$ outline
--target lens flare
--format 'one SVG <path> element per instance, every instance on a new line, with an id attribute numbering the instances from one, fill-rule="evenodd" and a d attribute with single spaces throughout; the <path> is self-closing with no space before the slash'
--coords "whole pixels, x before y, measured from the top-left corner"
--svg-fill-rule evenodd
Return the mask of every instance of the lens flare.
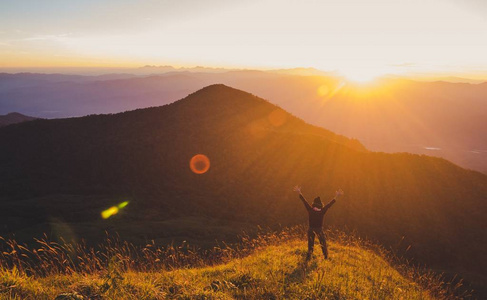
<path id="1" fill-rule="evenodd" d="M 121 209 L 125 207 L 129 204 L 129 201 L 125 201 L 121 203 L 118 205 L 118 208 Z"/>
<path id="2" fill-rule="evenodd" d="M 210 166 L 210 162 L 209 158 L 205 155 L 201 154 L 196 154 L 198 155 L 193 156 L 190 161 L 190 170 L 196 174 L 203 174 L 207 172 L 209 170 Z"/>
<path id="3" fill-rule="evenodd" d="M 116 215 L 122 209 L 126 207 L 129 203 L 129 201 L 125 201 L 115 206 L 113 206 L 101 212 L 101 215 L 103 219 L 107 219 L 114 215 Z"/>
<path id="4" fill-rule="evenodd" d="M 101 214 L 101 215 L 103 219 L 107 219 L 116 214 L 119 212 L 119 208 L 115 206 L 109 208 L 108 209 L 103 211 Z"/>

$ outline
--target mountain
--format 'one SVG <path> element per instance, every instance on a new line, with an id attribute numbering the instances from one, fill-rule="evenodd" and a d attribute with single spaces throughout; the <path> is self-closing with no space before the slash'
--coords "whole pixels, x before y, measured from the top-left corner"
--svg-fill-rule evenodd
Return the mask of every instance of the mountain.
<path id="1" fill-rule="evenodd" d="M 463 167 L 487 173 L 487 141 L 483 133 L 487 125 L 487 105 L 485 98 L 487 91 L 487 83 L 479 84 L 440 82 L 417 82 L 398 78 L 386 79 L 370 85 L 354 85 L 332 74 L 321 73 L 313 69 L 299 69 L 260 71 L 244 70 L 223 70 L 203 72 L 204 68 L 177 69 L 170 67 L 148 67 L 142 68 L 165 73 L 151 76 L 145 75 L 116 74 L 100 76 L 88 76 L 53 74 L 0 74 L 0 114 L 15 111 L 36 117 L 53 118 L 80 116 L 99 113 L 113 113 L 171 103 L 194 91 L 215 83 L 222 83 L 247 91 L 264 98 L 310 123 L 359 140 L 370 150 L 386 152 L 405 152 L 442 157 Z"/>
<path id="2" fill-rule="evenodd" d="M 37 119 L 37 118 L 24 115 L 20 114 L 20 113 L 13 112 L 5 115 L 0 115 L 0 127 L 5 126 L 12 124 L 19 123 L 27 121 L 29 121 Z"/>
<path id="3" fill-rule="evenodd" d="M 449 160 L 461 166 L 487 173 L 487 139 L 483 138 L 483 128 L 487 128 L 487 84 L 478 84 L 435 82 L 402 81 L 385 81 L 372 88 L 343 86 L 331 97 L 326 96 L 322 99 L 308 100 L 316 104 L 307 104 L 315 110 L 302 111 L 307 115 L 307 121 L 344 135 L 357 138 L 370 150 L 389 152 L 405 152 L 438 156 Z M 292 104 L 282 107 L 294 112 L 298 107 L 293 108 Z M 336 87 L 331 85 L 328 89 L 333 91 Z"/>
<path id="4" fill-rule="evenodd" d="M 74 117 L 98 113 L 114 113 L 144 107 L 157 106 L 175 101 L 195 90 L 211 84 L 212 80 L 207 79 L 202 81 L 187 74 L 180 73 L 147 77 L 135 77 L 120 79 L 115 79 L 110 76 L 82 76 L 49 74 L 39 78 L 38 74 L 5 74 L 0 77 L 0 113 L 5 113 L 11 111 L 19 111 L 26 114 L 44 118 Z"/>
<path id="5" fill-rule="evenodd" d="M 0 195 L 2 227 L 0 234 L 16 233 L 16 237 L 30 238 L 43 232 L 95 241 L 103 237 L 104 230 L 116 230 L 126 239 L 141 243 L 148 240 L 165 241 L 171 239 L 207 242 L 219 237 L 230 237 L 240 230 L 257 225 L 290 225 L 306 221 L 306 214 L 292 187 L 302 183 L 304 194 L 310 199 L 320 194 L 323 199 L 331 198 L 335 189 L 341 186 L 347 196 L 335 205 L 327 216 L 327 224 L 357 232 L 421 263 L 447 272 L 460 273 L 469 279 L 484 282 L 487 268 L 484 248 L 486 243 L 487 181 L 487 175 L 463 169 L 445 160 L 422 155 L 377 153 L 368 151 L 357 141 L 308 124 L 264 100 L 248 93 L 221 85 L 212 85 L 171 104 L 110 115 L 94 115 L 78 118 L 33 121 L 0 129 Z M 195 175 L 189 168 L 190 159 L 197 154 L 205 154 L 210 160 L 209 172 Z M 100 211 L 126 201 L 130 202 L 119 214 L 107 220 L 100 218 Z"/>

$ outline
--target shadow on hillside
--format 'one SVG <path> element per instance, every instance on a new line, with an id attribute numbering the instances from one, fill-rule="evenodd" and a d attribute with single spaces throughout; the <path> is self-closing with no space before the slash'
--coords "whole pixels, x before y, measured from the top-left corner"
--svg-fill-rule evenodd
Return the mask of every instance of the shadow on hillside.
<path id="1" fill-rule="evenodd" d="M 295 269 L 291 272 L 286 275 L 286 281 L 288 282 L 297 283 L 301 283 L 306 279 L 307 275 L 317 268 L 318 267 L 317 260 L 315 259 L 309 260 L 311 261 L 306 260 L 306 252 L 301 250 L 296 252 L 296 254 L 300 256 L 299 259 L 298 263 Z"/>

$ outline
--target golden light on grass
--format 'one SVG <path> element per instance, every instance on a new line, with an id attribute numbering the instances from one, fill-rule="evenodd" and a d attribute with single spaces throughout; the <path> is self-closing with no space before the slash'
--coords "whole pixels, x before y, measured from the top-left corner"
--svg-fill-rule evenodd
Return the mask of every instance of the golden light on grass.
<path id="1" fill-rule="evenodd" d="M 455 289 L 444 289 L 452 283 L 445 282 L 442 276 L 406 265 L 402 268 L 404 275 L 391 267 L 392 260 L 386 253 L 369 250 L 377 248 L 373 244 L 337 231 L 329 231 L 329 250 L 334 260 L 341 263 L 331 264 L 315 255 L 310 262 L 318 267 L 309 268 L 302 262 L 306 247 L 302 239 L 305 228 L 293 227 L 282 232 L 262 231 L 254 238 L 240 238 L 236 244 L 213 247 L 203 253 L 197 248 L 179 246 L 173 243 L 164 247 L 156 245 L 153 240 L 143 248 L 109 235 L 97 250 L 84 244 L 58 243 L 46 239 L 36 240 L 34 247 L 22 247 L 16 240 L 2 239 L 2 246 L 5 250 L 0 252 L 0 277 L 5 286 L 3 295 L 23 295 L 22 299 L 78 299 L 73 296 L 69 298 L 63 296 L 77 293 L 66 293 L 66 284 L 59 284 L 60 278 L 69 285 L 71 290 L 84 290 L 86 286 L 96 287 L 105 281 L 103 288 L 98 288 L 100 297 L 114 299 L 160 299 L 165 295 L 160 291 L 170 291 L 176 282 L 181 282 L 181 298 L 194 299 L 203 293 L 210 298 L 220 298 L 223 294 L 229 298 L 242 298 L 242 291 L 232 286 L 214 284 L 209 286 L 206 279 L 211 271 L 213 283 L 237 281 L 247 283 L 252 282 L 244 293 L 250 299 L 270 299 L 262 295 L 263 290 L 271 290 L 271 298 L 291 298 L 295 295 L 315 294 L 317 299 L 325 299 L 332 289 L 341 295 L 343 299 L 354 299 L 364 295 L 379 295 L 385 299 L 436 299 L 432 295 L 442 295 L 441 299 L 453 299 Z M 274 275 L 284 271 L 296 270 L 306 278 L 306 282 L 283 281 Z M 287 293 L 274 293 L 283 290 Z M 350 284 L 351 276 L 355 281 Z M 359 286 L 361 295 L 356 291 Z"/>
<path id="2" fill-rule="evenodd" d="M 119 212 L 119 208 L 117 206 L 113 206 L 109 208 L 103 211 L 102 211 L 101 215 L 103 219 L 107 219 L 116 214 Z"/>
<path id="3" fill-rule="evenodd" d="M 285 111 L 281 109 L 276 109 L 269 114 L 268 119 L 271 124 L 275 127 L 279 127 L 283 125 L 286 121 L 287 119 L 287 115 Z"/>
<path id="4" fill-rule="evenodd" d="M 209 170 L 210 166 L 210 162 L 209 158 L 205 155 L 201 154 L 196 154 L 198 155 L 193 156 L 190 161 L 190 170 L 196 174 L 203 174 L 207 172 Z"/>

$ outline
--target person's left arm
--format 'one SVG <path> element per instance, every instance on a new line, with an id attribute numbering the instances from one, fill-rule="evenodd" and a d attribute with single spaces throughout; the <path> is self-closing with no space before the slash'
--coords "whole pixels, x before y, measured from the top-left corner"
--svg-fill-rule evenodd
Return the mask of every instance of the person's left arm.
<path id="1" fill-rule="evenodd" d="M 335 204 L 337 199 L 341 197 L 344 193 L 341 189 L 340 189 L 336 191 L 335 196 L 328 204 L 324 206 L 322 210 L 323 211 L 323 215 L 333 204 Z"/>

